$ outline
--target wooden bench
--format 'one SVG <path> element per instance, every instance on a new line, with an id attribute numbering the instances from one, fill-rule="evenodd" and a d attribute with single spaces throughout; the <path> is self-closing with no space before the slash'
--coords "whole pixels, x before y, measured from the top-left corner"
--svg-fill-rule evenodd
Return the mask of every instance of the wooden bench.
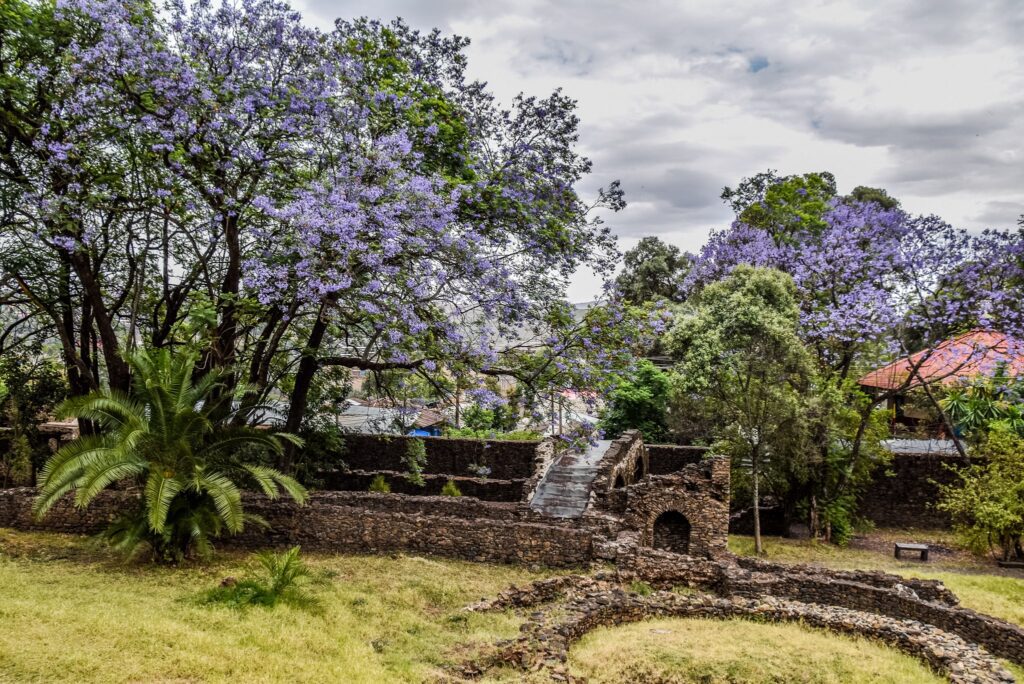
<path id="1" fill-rule="evenodd" d="M 920 553 L 920 561 L 928 561 L 929 547 L 927 544 L 911 543 L 895 543 L 894 554 L 896 559 L 901 559 L 901 552 L 908 551 Z"/>

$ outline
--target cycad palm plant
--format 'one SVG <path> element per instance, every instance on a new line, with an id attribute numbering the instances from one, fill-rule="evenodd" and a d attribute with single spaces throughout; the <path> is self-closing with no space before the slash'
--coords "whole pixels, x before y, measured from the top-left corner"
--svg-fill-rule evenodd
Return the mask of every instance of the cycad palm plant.
<path id="1" fill-rule="evenodd" d="M 299 442 L 294 436 L 238 427 L 220 427 L 210 418 L 218 401 L 231 401 L 218 377 L 212 373 L 195 380 L 195 355 L 158 350 L 137 352 L 127 357 L 133 373 L 133 389 L 130 395 L 106 389 L 66 401 L 59 410 L 63 416 L 91 420 L 99 429 L 99 434 L 80 437 L 55 453 L 42 470 L 39 496 L 35 503 L 35 512 L 40 518 L 61 498 L 73 490 L 76 506 L 86 507 L 107 487 L 122 480 L 140 487 L 140 508 L 119 519 L 107 532 L 109 541 L 131 555 L 148 546 L 159 559 L 177 562 L 191 555 L 207 556 L 212 549 L 211 540 L 225 531 L 239 533 L 247 521 L 261 521 L 244 513 L 239 483 L 252 483 L 273 499 L 283 490 L 300 504 L 305 503 L 306 491 L 295 479 L 262 464 L 247 463 L 242 455 L 254 445 L 279 454 L 283 440 Z"/>

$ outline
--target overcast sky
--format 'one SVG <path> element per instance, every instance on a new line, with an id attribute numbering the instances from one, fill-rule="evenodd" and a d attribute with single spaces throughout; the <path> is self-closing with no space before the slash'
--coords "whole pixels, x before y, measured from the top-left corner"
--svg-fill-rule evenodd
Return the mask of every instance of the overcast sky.
<path id="1" fill-rule="evenodd" d="M 519 91 L 542 96 L 559 86 L 579 101 L 582 151 L 594 161 L 594 172 L 582 190 L 586 194 L 617 178 L 623 182 L 629 207 L 608 220 L 625 250 L 643 236 L 656 235 L 686 250 L 698 250 L 712 228 L 726 227 L 732 215 L 718 198 L 722 187 L 770 167 L 784 174 L 824 170 L 835 173 L 841 193 L 860 185 L 882 186 L 914 213 L 934 213 L 971 230 L 1012 227 L 1024 208 L 1024 1 L 936 0 L 834 3 L 789 1 L 755 2 L 660 2 L 584 0 L 521 0 L 514 3 L 466 0 L 293 0 L 309 21 L 327 30 L 338 16 L 404 17 L 414 28 L 437 28 L 469 37 L 469 76 L 482 80 L 506 103 Z M 578 302 L 597 293 L 597 277 L 579 273 L 569 296 Z"/>

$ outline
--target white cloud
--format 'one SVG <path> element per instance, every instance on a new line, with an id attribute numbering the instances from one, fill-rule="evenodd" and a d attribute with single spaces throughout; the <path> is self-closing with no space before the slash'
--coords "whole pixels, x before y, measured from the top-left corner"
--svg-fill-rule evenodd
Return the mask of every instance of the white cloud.
<path id="1" fill-rule="evenodd" d="M 882 186 L 913 212 L 935 213 L 964 228 L 1011 227 L 1024 207 L 1024 4 L 1015 0 L 916 0 L 816 2 L 621 2 L 613 0 L 529 0 L 513 4 L 471 0 L 300 0 L 297 5 L 311 21 L 328 28 L 337 16 L 405 17 L 416 28 L 438 28 L 470 37 L 469 70 L 505 101 L 519 91 L 542 95 L 560 86 L 579 101 L 582 149 L 594 160 L 594 173 L 581 190 L 588 191 L 619 177 L 631 206 L 608 221 L 626 249 L 644 235 L 657 234 L 687 250 L 699 249 L 710 228 L 725 226 L 731 217 L 718 198 L 721 186 L 770 167 L 785 173 L 830 170 L 844 192 L 857 185 Z M 569 294 L 582 300 L 597 292 L 597 277 L 580 273 Z"/>

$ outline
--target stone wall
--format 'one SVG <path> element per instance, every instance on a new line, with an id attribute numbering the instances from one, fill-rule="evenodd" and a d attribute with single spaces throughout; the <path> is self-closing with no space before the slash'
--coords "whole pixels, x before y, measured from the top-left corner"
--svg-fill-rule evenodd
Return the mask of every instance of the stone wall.
<path id="1" fill-rule="evenodd" d="M 615 496 L 617 490 L 623 489 L 626 485 L 638 482 L 647 474 L 647 451 L 640 434 L 639 430 L 627 430 L 623 435 L 611 442 L 597 466 L 597 473 L 591 486 L 592 506 L 621 513 L 621 504 L 625 503 L 625 498 Z"/>
<path id="2" fill-rule="evenodd" d="M 347 471 L 322 472 L 318 474 L 322 489 L 333 491 L 367 491 L 372 481 L 378 476 L 382 476 L 393 493 L 420 496 L 428 496 L 439 495 L 447 482 L 452 480 L 464 496 L 477 498 L 485 501 L 504 502 L 516 502 L 521 499 L 524 480 L 502 480 L 489 478 L 469 477 L 429 474 L 423 474 L 424 484 L 421 486 L 409 481 L 405 472 L 385 471 L 377 471 L 371 472 L 357 470 Z"/>
<path id="3" fill-rule="evenodd" d="M 938 601 L 923 600 L 906 580 L 890 588 L 869 585 L 824 572 L 812 573 L 787 573 L 780 574 L 735 574 L 727 578 L 725 588 L 728 594 L 753 597 L 767 595 L 795 599 L 800 601 L 832 605 L 926 623 L 957 634 L 971 642 L 982 645 L 996 655 L 1024 665 L 1024 630 L 1020 627 L 974 611 Z"/>
<path id="4" fill-rule="evenodd" d="M 611 627 L 655 617 L 698 617 L 728 619 L 742 617 L 771 622 L 795 622 L 844 634 L 854 634 L 882 641 L 920 659 L 956 684 L 1001 684 L 1014 681 L 1012 674 L 991 655 L 960 635 L 911 619 L 889 617 L 847 608 L 762 596 L 751 598 L 663 592 L 641 595 L 596 577 L 582 583 L 579 588 L 553 585 L 543 580 L 512 595 L 466 607 L 474 611 L 501 609 L 515 604 L 533 606 L 516 640 L 498 642 L 492 651 L 477 655 L 461 669 L 465 676 L 479 678 L 495 667 L 513 667 L 525 672 L 546 672 L 549 681 L 577 682 L 565 665 L 571 645 L 588 632 L 602 626 Z M 564 595 L 566 600 L 536 609 L 536 604 Z M 529 596 L 535 586 L 538 597 Z"/>
<path id="5" fill-rule="evenodd" d="M 647 477 L 639 483 L 626 488 L 626 512 L 623 523 L 626 528 L 640 531 L 640 544 L 645 547 L 660 546 L 666 549 L 695 556 L 717 557 L 727 553 L 729 515 L 728 458 L 714 457 L 700 466 L 690 465 L 673 474 Z M 687 543 L 678 546 L 677 539 L 683 536 L 688 537 Z M 726 475 L 723 481 L 723 469 Z"/>
<path id="6" fill-rule="evenodd" d="M 970 642 L 982 645 L 991 653 L 1024 665 L 1024 628 L 959 606 L 956 597 L 939 582 L 906 578 L 878 572 L 834 571 L 811 566 L 792 566 L 751 559 L 724 558 L 718 561 L 689 557 L 647 549 L 624 549 L 617 559 L 620 578 L 625 581 L 641 579 L 659 588 L 668 588 L 681 585 L 701 587 L 722 595 L 755 599 L 770 596 L 810 603 L 834 606 L 928 624 L 958 635 Z"/>
<path id="7" fill-rule="evenodd" d="M 697 464 L 711 451 L 708 447 L 682 446 L 667 444 L 647 444 L 647 449 L 650 473 L 654 475 L 668 474 L 679 471 L 686 465 Z"/>
<path id="8" fill-rule="evenodd" d="M 938 490 L 935 482 L 946 484 L 953 483 L 957 479 L 947 466 L 961 467 L 965 462 L 957 456 L 894 454 L 890 464 L 875 469 L 872 482 L 864 491 L 861 497 L 859 513 L 876 524 L 887 527 L 914 527 L 929 528 L 949 526 L 950 521 L 947 515 L 934 510 L 931 506 L 938 500 Z"/>
<path id="9" fill-rule="evenodd" d="M 301 544 L 304 549 L 346 553 L 415 552 L 484 562 L 523 563 L 560 567 L 585 565 L 593 558 L 593 534 L 573 527 L 521 521 L 516 518 L 516 504 L 482 502 L 470 497 L 409 497 L 401 495 L 358 492 L 318 492 L 302 507 L 288 501 L 271 501 L 260 495 L 250 494 L 245 497 L 246 511 L 262 516 L 271 526 L 269 530 L 251 525 L 239 536 L 222 538 L 221 545 L 231 548 L 256 548 Z M 0 490 L 0 527 L 79 533 L 98 532 L 134 499 L 134 493 L 106 491 L 84 512 L 76 509 L 68 498 L 58 503 L 42 521 L 35 521 L 30 511 L 35 492 L 30 488 Z"/>
<path id="10" fill-rule="evenodd" d="M 0 489 L 0 526 L 24 530 L 40 530 L 78 534 L 91 534 L 100 531 L 130 505 L 136 495 L 125 491 L 109 490 L 101 492 L 87 509 L 79 509 L 73 505 L 73 498 L 66 497 L 56 503 L 43 520 L 36 520 L 31 512 L 32 504 L 36 496 L 36 489 L 28 487 Z"/>
<path id="11" fill-rule="evenodd" d="M 402 471 L 406 469 L 402 461 L 410 440 L 421 439 L 425 444 L 427 459 L 424 473 L 471 476 L 470 466 L 488 466 L 491 470 L 489 477 L 505 480 L 529 478 L 533 473 L 535 454 L 539 441 L 481 440 L 434 437 L 419 437 L 380 435 L 349 434 L 344 437 L 345 451 L 338 457 L 348 469 L 368 471 Z"/>

